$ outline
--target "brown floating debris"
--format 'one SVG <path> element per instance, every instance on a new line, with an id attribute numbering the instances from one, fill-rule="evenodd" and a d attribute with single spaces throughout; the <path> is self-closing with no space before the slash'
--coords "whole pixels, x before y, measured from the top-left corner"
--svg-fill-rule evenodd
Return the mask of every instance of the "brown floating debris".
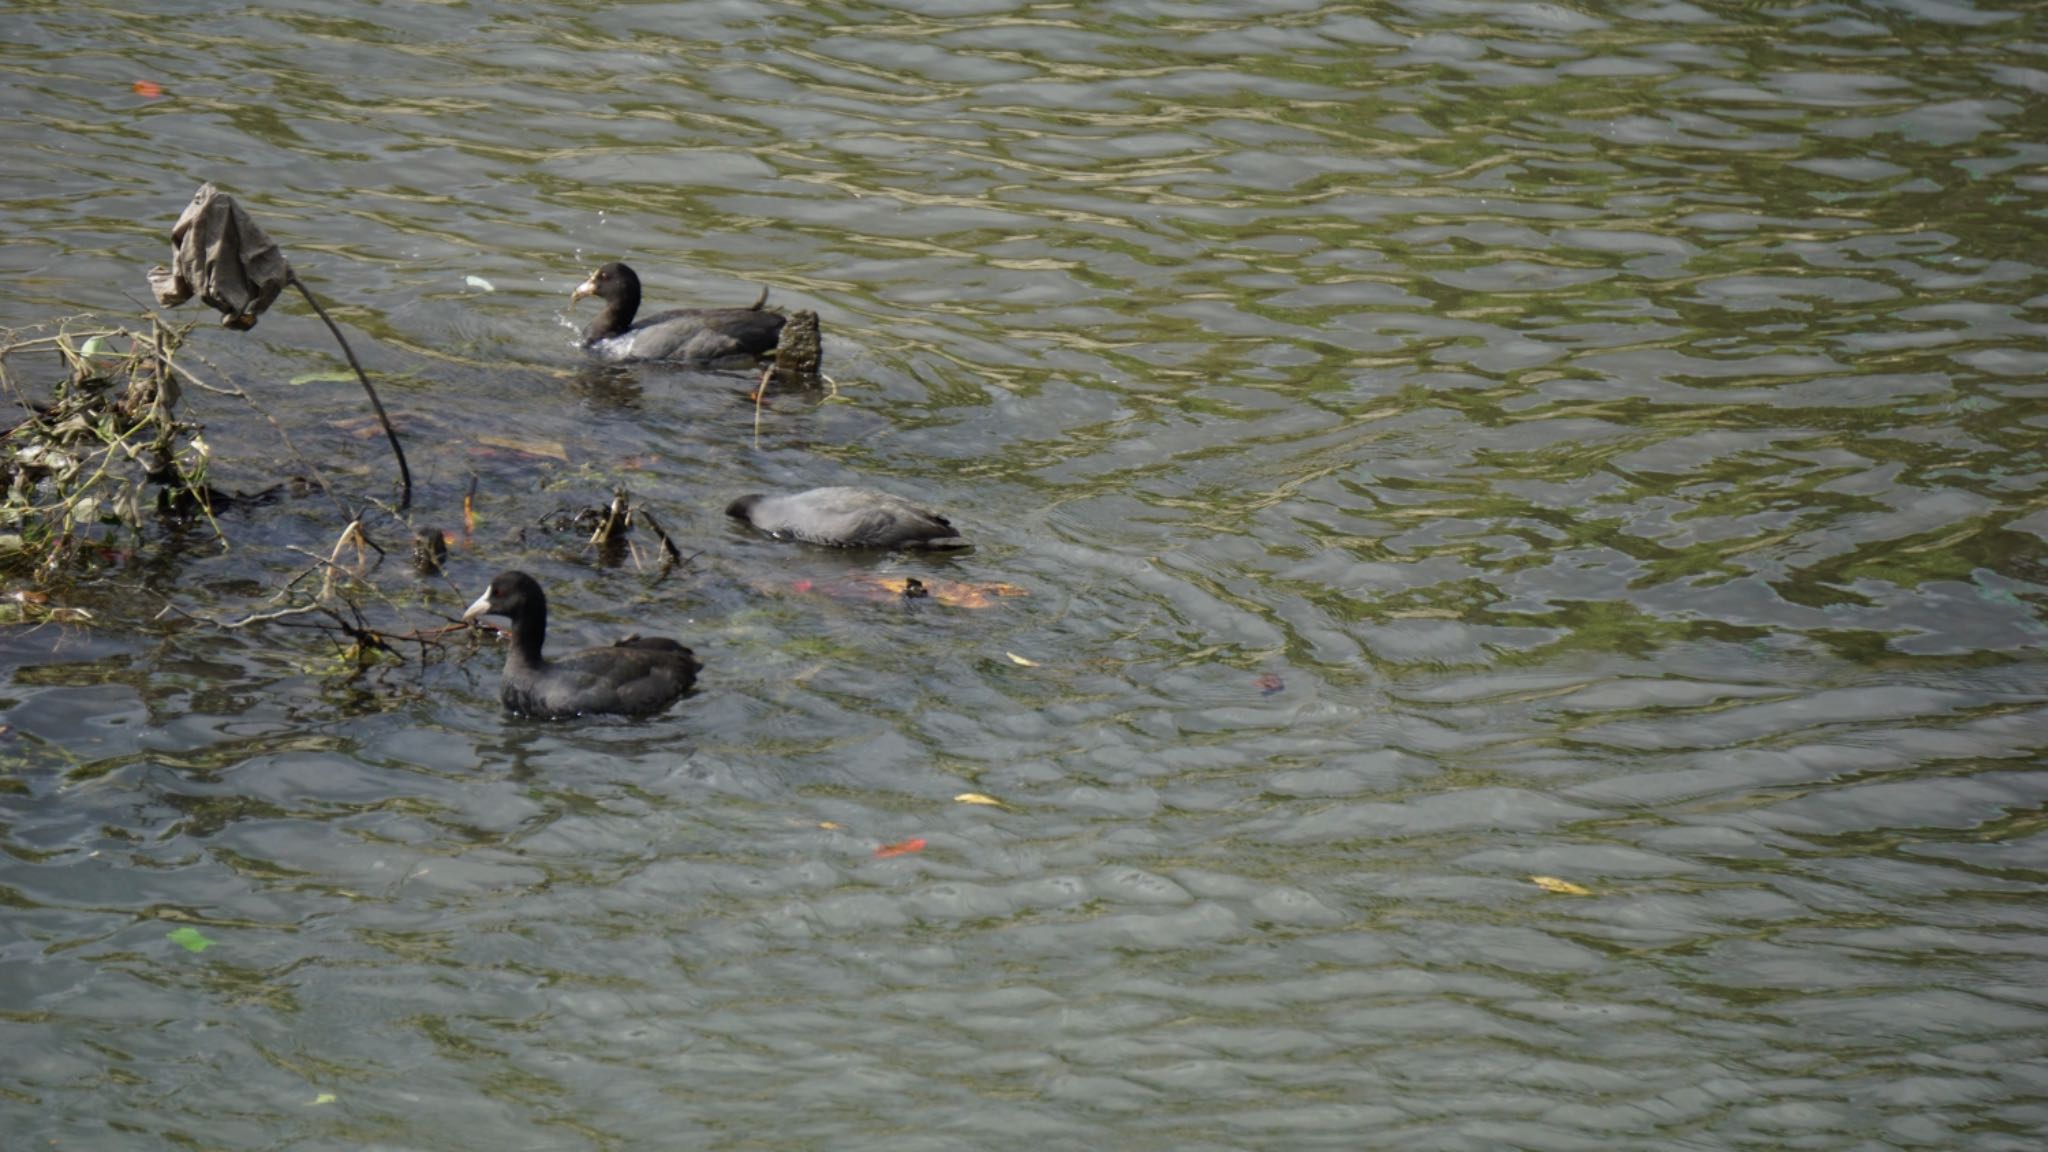
<path id="1" fill-rule="evenodd" d="M 156 266 L 147 274 L 159 303 L 174 307 L 197 293 L 204 303 L 222 313 L 222 325 L 237 330 L 248 330 L 291 281 L 292 269 L 279 248 L 233 198 L 210 183 L 202 185 L 176 222 L 171 233 L 174 255 L 172 267 Z"/>
<path id="2" fill-rule="evenodd" d="M 803 310 L 790 314 L 781 333 L 775 353 L 774 375 L 785 383 L 805 388 L 819 388 L 822 377 L 822 346 L 819 320 L 815 311 Z"/>
<path id="3" fill-rule="evenodd" d="M 421 576 L 432 576 L 440 574 L 448 551 L 446 535 L 439 528 L 429 528 L 419 529 L 414 538 L 411 554 L 415 571 Z"/>
<path id="4" fill-rule="evenodd" d="M 364 390 L 394 452 L 400 475 L 400 512 L 409 507 L 412 491 L 409 468 L 396 432 L 376 392 L 341 331 L 295 273 L 276 245 L 231 197 L 210 183 L 202 185 L 172 228 L 173 266 L 153 268 L 147 276 L 158 301 L 168 307 L 182 303 L 196 292 L 205 303 L 222 313 L 224 327 L 247 331 L 287 286 L 295 287 L 334 336 Z"/>
<path id="5" fill-rule="evenodd" d="M 841 599 L 881 602 L 893 599 L 926 598 L 947 607 L 981 609 L 992 607 L 1004 599 L 1029 595 L 1025 587 L 999 582 L 964 582 L 935 577 L 889 577 L 871 573 L 852 573 L 843 578 L 823 581 L 802 578 L 786 583 L 777 582 L 756 584 L 759 590 L 772 594 L 791 592 L 802 594 L 818 593 Z M 913 584 L 922 589 L 921 593 L 912 591 Z"/>

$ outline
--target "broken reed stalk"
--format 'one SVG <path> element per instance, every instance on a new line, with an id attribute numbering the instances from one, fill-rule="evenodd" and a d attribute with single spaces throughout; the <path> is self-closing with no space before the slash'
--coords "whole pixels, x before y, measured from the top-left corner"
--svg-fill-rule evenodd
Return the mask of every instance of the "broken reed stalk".
<path id="1" fill-rule="evenodd" d="M 753 417 L 753 446 L 757 452 L 760 448 L 760 426 L 762 409 L 769 384 L 775 373 L 775 369 L 772 364 L 764 368 L 758 384 L 751 397 L 754 406 Z"/>
<path id="2" fill-rule="evenodd" d="M 296 274 L 292 272 L 286 281 L 298 289 L 336 339 L 366 392 L 375 413 L 394 451 L 401 477 L 401 492 L 398 509 L 402 512 L 409 508 L 412 492 L 412 483 L 407 462 L 397 434 L 379 397 L 341 331 Z"/>

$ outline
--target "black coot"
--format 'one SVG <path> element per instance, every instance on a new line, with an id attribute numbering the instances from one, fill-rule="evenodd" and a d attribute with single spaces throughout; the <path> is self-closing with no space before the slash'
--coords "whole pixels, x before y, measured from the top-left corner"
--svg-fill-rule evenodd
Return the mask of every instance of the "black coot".
<path id="1" fill-rule="evenodd" d="M 572 303 L 586 296 L 598 296 L 606 306 L 584 332 L 584 348 L 612 362 L 667 360 L 705 363 L 751 359 L 774 353 L 786 318 L 779 312 L 765 309 L 766 293 L 750 308 L 677 309 L 650 316 L 633 323 L 641 302 L 641 284 L 634 270 L 617 261 L 600 267 L 572 293 Z"/>
<path id="2" fill-rule="evenodd" d="M 824 487 L 787 495 L 747 495 L 729 504 L 726 513 L 776 537 L 838 547 L 901 548 L 952 548 L 969 546 L 945 517 L 887 492 L 859 487 Z"/>
<path id="3" fill-rule="evenodd" d="M 547 620 L 546 597 L 536 580 L 522 571 L 504 571 L 494 578 L 487 590 L 463 613 L 465 621 L 487 614 L 507 617 L 511 625 L 511 641 L 501 683 L 501 699 L 509 711 L 542 719 L 562 719 L 593 713 L 646 715 L 665 708 L 690 689 L 700 666 L 691 650 L 669 639 L 629 637 L 612 646 L 583 649 L 558 659 L 548 660 L 542 653 Z"/>

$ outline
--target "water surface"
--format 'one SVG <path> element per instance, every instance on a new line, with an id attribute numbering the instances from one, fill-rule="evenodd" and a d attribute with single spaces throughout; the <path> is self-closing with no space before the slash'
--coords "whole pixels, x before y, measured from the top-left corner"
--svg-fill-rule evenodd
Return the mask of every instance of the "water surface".
<path id="1" fill-rule="evenodd" d="M 60 590 L 93 624 L 0 624 L 0 1123 L 21 1148 L 1528 1149 L 2035 1149 L 2048 1129 L 2044 641 L 2044 27 L 2028 6 L 863 3 L 64 5 L 6 4 L 0 327 L 134 312 L 192 187 L 213 179 L 253 209 L 349 329 L 407 435 L 420 485 L 412 519 L 460 536 L 445 584 L 386 560 L 358 592 L 382 621 L 431 626 L 515 563 L 549 584 L 558 644 L 644 631 L 684 637 L 708 663 L 700 692 L 657 720 L 535 726 L 500 715 L 487 644 L 354 674 L 320 633 L 163 619 L 256 612 L 341 531 L 333 505 L 304 494 L 180 530 Z M 745 377 L 582 363 L 567 293 L 599 261 L 632 261 L 662 305 L 774 302 L 821 313 L 836 392 L 750 404 Z M 287 300 L 250 334 L 196 331 L 194 368 L 249 391 L 344 493 L 386 496 L 391 468 L 318 321 Z M 979 545 L 957 559 L 843 556 L 749 538 L 720 512 L 746 490 L 870 482 L 941 506 Z M 602 563 L 551 518 L 624 486 L 695 556 L 686 573 Z M 194 395 L 223 487 L 258 488 L 303 463 L 240 401 Z M 1022 587 L 983 609 L 858 595 L 873 573 Z"/>

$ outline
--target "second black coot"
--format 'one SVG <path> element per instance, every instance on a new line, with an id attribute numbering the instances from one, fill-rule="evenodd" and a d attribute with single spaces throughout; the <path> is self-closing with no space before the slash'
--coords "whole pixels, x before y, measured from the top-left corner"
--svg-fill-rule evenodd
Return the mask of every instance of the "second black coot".
<path id="1" fill-rule="evenodd" d="M 774 353 L 786 320 L 782 313 L 765 308 L 766 294 L 749 308 L 676 309 L 636 319 L 643 291 L 637 274 L 626 264 L 614 261 L 599 268 L 572 293 L 571 304 L 586 296 L 596 296 L 605 303 L 601 313 L 584 331 L 583 347 L 607 360 L 618 362 L 661 360 L 709 363 L 757 358 Z"/>
<path id="2" fill-rule="evenodd" d="M 729 504 L 726 514 L 747 522 L 771 536 L 836 547 L 901 548 L 953 548 L 969 546 L 946 517 L 887 492 L 868 488 L 839 486 L 818 488 L 787 495 L 747 495 Z"/>
<path id="3" fill-rule="evenodd" d="M 562 719 L 591 714 L 647 715 L 663 710 L 690 689 L 701 666 L 690 649 L 670 639 L 630 637 L 610 646 L 583 649 L 551 661 L 542 654 L 548 614 L 546 597 L 536 579 L 522 571 L 508 570 L 495 577 L 486 591 L 463 613 L 465 621 L 486 615 L 505 616 L 511 623 L 511 640 L 501 684 L 501 701 L 514 713 L 542 719 Z"/>

